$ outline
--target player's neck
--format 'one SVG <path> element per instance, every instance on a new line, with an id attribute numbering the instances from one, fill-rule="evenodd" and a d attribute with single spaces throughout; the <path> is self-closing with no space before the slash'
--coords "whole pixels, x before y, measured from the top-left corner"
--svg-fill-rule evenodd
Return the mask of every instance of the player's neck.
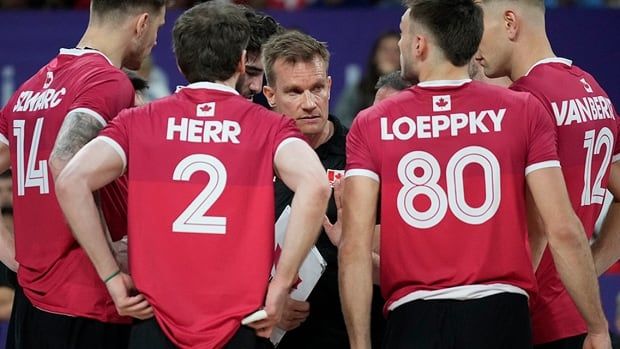
<path id="1" fill-rule="evenodd" d="M 512 69 L 510 73 L 510 77 L 513 82 L 524 76 L 531 68 L 536 63 L 543 59 L 556 57 L 545 33 L 542 33 L 537 35 L 530 35 L 527 40 L 522 40 L 516 48 L 512 56 Z"/>
<path id="2" fill-rule="evenodd" d="M 238 72 L 235 72 L 229 79 L 225 80 L 216 80 L 215 83 L 227 86 L 232 88 L 235 89 L 238 79 L 240 75 Z"/>
<path id="3" fill-rule="evenodd" d="M 98 28 L 89 26 L 80 41 L 76 46 L 78 48 L 90 48 L 99 51 L 109 59 L 116 68 L 121 68 L 123 60 L 123 57 L 127 48 L 127 43 L 125 39 L 118 36 L 118 31 L 112 32 L 106 30 L 102 28 Z"/>
<path id="4" fill-rule="evenodd" d="M 419 76 L 419 81 L 422 82 L 426 81 L 447 80 L 456 80 L 469 79 L 468 70 L 468 66 L 466 65 L 463 67 L 457 67 L 447 61 L 436 64 L 430 64 L 425 67 L 420 69 Z"/>
<path id="5" fill-rule="evenodd" d="M 315 134 L 306 134 L 305 136 L 307 137 L 309 145 L 314 149 L 316 149 L 320 146 L 327 142 L 333 135 L 334 131 L 334 126 L 332 122 L 328 120 L 325 127 L 321 133 Z"/>

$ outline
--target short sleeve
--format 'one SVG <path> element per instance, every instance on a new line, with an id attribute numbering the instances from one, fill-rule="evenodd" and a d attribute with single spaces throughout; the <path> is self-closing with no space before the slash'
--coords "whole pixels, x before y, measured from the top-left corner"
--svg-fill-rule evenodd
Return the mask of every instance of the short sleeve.
<path id="1" fill-rule="evenodd" d="M 539 100 L 529 94 L 526 103 L 526 111 L 528 119 L 528 151 L 526 163 L 526 175 L 539 169 L 554 167 L 560 167 L 559 157 L 557 149 L 557 138 L 556 129 L 551 117 L 543 107 Z"/>
<path id="2" fill-rule="evenodd" d="M 92 77 L 88 78 L 80 88 L 80 91 L 69 108 L 69 112 L 80 111 L 92 115 L 104 126 L 118 114 L 122 110 L 133 106 L 135 92 L 129 80 L 125 74 L 120 71 L 108 71 L 97 72 Z"/>
<path id="3" fill-rule="evenodd" d="M 272 153 L 274 160 L 280 148 L 290 142 L 300 140 L 306 142 L 306 139 L 297 127 L 294 120 L 284 116 L 276 116 L 281 120 L 278 120 L 275 133 L 274 138 Z"/>
<path id="4" fill-rule="evenodd" d="M 106 142 L 109 145 L 116 151 L 123 161 L 123 169 L 127 169 L 129 151 L 129 140 L 128 123 L 131 117 L 132 109 L 128 109 L 123 111 L 102 130 L 96 139 Z"/>
<path id="5" fill-rule="evenodd" d="M 379 168 L 373 159 L 368 137 L 372 134 L 368 128 L 368 124 L 369 116 L 368 111 L 373 108 L 361 111 L 354 120 L 351 128 L 347 136 L 346 147 L 346 156 L 347 160 L 345 177 L 358 176 L 365 176 L 377 181 L 380 181 Z"/>
<path id="6" fill-rule="evenodd" d="M 4 109 L 0 109 L 0 143 L 2 143 L 8 146 L 9 144 L 8 138 L 9 140 L 8 132 L 7 121 L 5 117 Z"/>
<path id="7" fill-rule="evenodd" d="M 610 105 L 610 108 L 614 114 L 616 126 L 615 143 L 613 155 L 612 162 L 615 162 L 620 161 L 620 121 L 619 116 L 611 101 L 609 101 Z"/>

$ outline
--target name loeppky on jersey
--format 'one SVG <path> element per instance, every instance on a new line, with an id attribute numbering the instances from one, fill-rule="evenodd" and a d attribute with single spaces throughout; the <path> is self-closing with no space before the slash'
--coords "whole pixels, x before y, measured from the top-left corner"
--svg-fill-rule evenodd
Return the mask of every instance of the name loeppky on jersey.
<path id="1" fill-rule="evenodd" d="M 381 134 L 381 140 L 408 140 L 415 137 L 420 138 L 437 138 L 448 131 L 451 136 L 457 136 L 462 132 L 472 134 L 494 132 L 501 132 L 501 124 L 507 110 L 503 108 L 498 110 L 484 110 L 479 112 L 473 111 L 465 113 L 454 113 L 446 115 L 419 116 L 413 117 L 406 116 L 398 117 L 390 123 L 390 119 L 386 117 L 380 118 Z M 490 120 L 492 126 L 490 129 L 484 122 Z"/>

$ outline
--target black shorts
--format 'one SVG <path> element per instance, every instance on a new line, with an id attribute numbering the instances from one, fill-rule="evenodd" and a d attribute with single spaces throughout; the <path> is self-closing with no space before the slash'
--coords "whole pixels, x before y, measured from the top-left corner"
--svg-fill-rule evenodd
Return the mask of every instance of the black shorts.
<path id="1" fill-rule="evenodd" d="M 77 317 L 73 317 L 46 312 L 34 307 L 22 291 L 21 287 L 17 287 L 15 294 L 8 335 L 7 349 L 31 349 L 35 348 L 56 349 L 112 349 L 127 348 L 131 326 L 105 323 L 92 319 Z"/>
<path id="2" fill-rule="evenodd" d="M 582 349 L 584 341 L 586 337 L 586 333 L 581 335 L 579 335 L 554 341 L 534 346 L 534 349 Z"/>
<path id="3" fill-rule="evenodd" d="M 531 339 L 531 332 L 527 298 L 523 295 L 507 293 L 502 293 L 495 295 L 467 301 L 449 300 L 419 300 L 404 304 L 389 313 L 386 334 L 383 345 L 383 349 L 470 349 L 474 348 L 479 349 L 519 349 L 532 348 Z"/>
<path id="4" fill-rule="evenodd" d="M 129 349 L 176 349 L 176 347 L 165 335 L 154 317 L 147 320 L 135 322 L 131 332 Z M 248 327 L 242 325 L 232 338 L 223 349 L 265 349 L 270 348 L 271 342 L 267 339 L 256 336 L 255 331 Z"/>

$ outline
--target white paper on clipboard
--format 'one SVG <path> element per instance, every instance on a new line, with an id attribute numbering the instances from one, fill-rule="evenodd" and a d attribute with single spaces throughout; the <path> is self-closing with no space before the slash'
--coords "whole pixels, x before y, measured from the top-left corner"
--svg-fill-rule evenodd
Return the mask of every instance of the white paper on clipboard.
<path id="1" fill-rule="evenodd" d="M 317 248 L 313 246 L 302 264 L 299 271 L 299 278 L 298 283 L 294 286 L 290 295 L 293 300 L 304 301 L 307 299 L 325 270 L 327 264 Z M 277 257 L 279 258 L 279 254 L 284 243 L 285 234 L 291 211 L 291 207 L 287 206 L 278 219 L 275 224 L 275 249 Z M 270 339 L 275 346 L 277 346 L 287 331 L 275 327 L 270 338 Z M 271 276 L 275 276 L 275 264 L 272 268 Z"/>

